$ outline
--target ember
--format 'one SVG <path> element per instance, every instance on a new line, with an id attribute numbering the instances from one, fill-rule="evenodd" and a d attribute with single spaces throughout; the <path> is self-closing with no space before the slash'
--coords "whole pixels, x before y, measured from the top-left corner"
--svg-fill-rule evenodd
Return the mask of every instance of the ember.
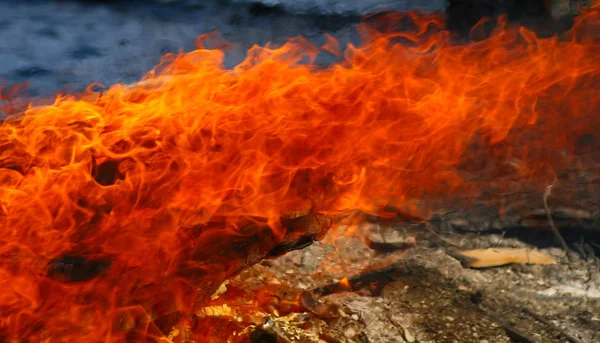
<path id="1" fill-rule="evenodd" d="M 383 217 L 393 216 L 393 208 L 427 218 L 428 208 L 415 206 L 423 196 L 450 201 L 455 194 L 476 194 L 484 177 L 477 179 L 473 176 L 512 172 L 519 181 L 545 185 L 571 165 L 581 163 L 600 151 L 585 146 L 595 145 L 600 123 L 600 59 L 600 5 L 580 15 L 572 30 L 559 37 L 540 39 L 525 28 L 508 28 L 502 20 L 489 38 L 457 45 L 439 17 L 408 15 L 414 27 L 406 32 L 385 25 L 361 26 L 365 45 L 346 47 L 342 62 L 323 69 L 311 64 L 319 53 L 340 53 L 335 38 L 320 50 L 297 38 L 279 48 L 253 47 L 245 61 L 230 71 L 222 67 L 225 52 L 201 48 L 186 54 L 165 56 L 164 62 L 135 86 L 114 85 L 102 94 L 89 91 L 81 96 L 58 96 L 53 104 L 17 111 L 0 125 L 0 315 L 0 340 L 42 342 L 201 341 L 233 336 L 237 320 L 230 306 L 204 308 L 226 280 L 259 261 L 302 248 L 323 237 L 334 222 L 356 211 Z M 406 18 L 386 16 L 384 23 L 398 23 Z M 256 311 L 264 299 L 254 301 Z"/>

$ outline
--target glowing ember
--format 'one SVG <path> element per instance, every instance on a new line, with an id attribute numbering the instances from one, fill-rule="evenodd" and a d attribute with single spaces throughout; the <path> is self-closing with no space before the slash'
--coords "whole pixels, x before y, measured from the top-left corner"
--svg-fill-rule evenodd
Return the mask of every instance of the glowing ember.
<path id="1" fill-rule="evenodd" d="M 498 28 L 491 38 L 466 45 L 452 44 L 440 18 L 413 18 L 417 28 L 407 33 L 375 33 L 364 29 L 366 45 L 346 48 L 344 62 L 322 69 L 299 62 L 304 58 L 312 59 L 320 51 L 297 39 L 278 49 L 251 48 L 247 60 L 231 71 L 222 68 L 223 51 L 202 49 L 170 59 L 143 82 L 131 87 L 116 84 L 103 94 L 59 97 L 51 106 L 34 107 L 0 125 L 0 341 L 63 342 L 169 341 L 187 341 L 190 326 L 196 341 L 218 337 L 211 325 L 225 333 L 237 312 L 224 304 L 205 306 L 224 280 L 262 259 L 299 248 L 322 236 L 331 223 L 329 217 L 358 210 L 381 215 L 384 208 L 406 208 L 423 194 L 448 196 L 478 190 L 465 181 L 465 172 L 479 172 L 479 161 L 490 159 L 495 166 L 511 165 L 523 180 L 535 180 L 556 173 L 572 164 L 574 153 L 600 151 L 582 147 L 582 139 L 594 140 L 600 124 L 600 59 L 600 6 L 583 14 L 572 31 L 559 38 L 540 39 L 525 29 Z M 332 39 L 324 51 L 340 51 Z"/>

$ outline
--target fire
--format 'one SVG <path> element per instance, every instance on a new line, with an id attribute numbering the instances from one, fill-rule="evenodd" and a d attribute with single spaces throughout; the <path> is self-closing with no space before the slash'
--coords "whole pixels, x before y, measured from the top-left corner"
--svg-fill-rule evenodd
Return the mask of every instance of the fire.
<path id="1" fill-rule="evenodd" d="M 279 48 L 253 47 L 245 61 L 230 71 L 223 68 L 224 51 L 204 49 L 165 58 L 164 62 L 135 86 L 116 85 L 101 93 L 88 92 L 82 96 L 58 96 L 50 106 L 32 106 L 2 122 L 0 130 L 0 341 L 64 342 L 187 341 L 190 328 L 196 328 L 194 340 L 216 336 L 207 320 L 196 316 L 224 281 L 257 261 L 303 246 L 323 236 L 334 218 L 357 210 L 382 216 L 392 209 L 409 208 L 422 196 L 449 198 L 479 190 L 475 175 L 493 176 L 508 165 L 522 182 L 544 180 L 598 152 L 596 138 L 600 123 L 600 5 L 581 15 L 572 30 L 560 36 L 540 39 L 526 29 L 507 28 L 502 21 L 489 38 L 467 44 L 456 44 L 440 18 L 409 15 L 414 25 L 410 31 L 362 28 L 365 44 L 341 49 L 332 37 L 320 50 L 297 38 Z M 318 53 L 338 53 L 343 61 L 323 69 L 311 63 Z"/>

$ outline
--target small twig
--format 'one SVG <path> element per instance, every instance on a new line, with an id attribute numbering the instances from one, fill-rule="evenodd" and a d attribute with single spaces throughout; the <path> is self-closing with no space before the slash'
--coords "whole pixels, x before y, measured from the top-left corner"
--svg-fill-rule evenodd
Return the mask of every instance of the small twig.
<path id="1" fill-rule="evenodd" d="M 450 333 L 457 339 L 460 341 L 463 341 L 463 339 L 458 335 L 454 332 Z"/>
<path id="2" fill-rule="evenodd" d="M 431 233 L 437 241 L 436 243 L 440 245 L 441 245 L 446 251 L 449 246 L 457 248 L 459 248 L 460 247 L 456 244 L 444 238 L 436 232 L 434 228 L 433 229 L 432 224 L 427 222 L 426 224 L 425 222 L 425 227 L 429 233 Z"/>
<path id="3" fill-rule="evenodd" d="M 508 338 L 509 338 L 513 341 L 521 343 L 536 343 L 535 339 L 524 333 L 518 330 L 512 326 L 495 316 L 485 311 L 480 307 L 478 307 L 484 314 L 501 326 L 504 330 Z"/>
<path id="4" fill-rule="evenodd" d="M 522 343 L 536 343 L 535 339 L 525 333 L 520 331 L 495 315 L 487 311 L 482 304 L 482 300 L 485 296 L 484 292 L 480 290 L 477 293 L 473 294 L 471 300 L 473 304 L 475 309 L 494 322 L 500 325 L 503 329 L 507 337 L 511 339 L 511 341 Z"/>
<path id="5" fill-rule="evenodd" d="M 361 289 L 374 285 L 381 287 L 386 284 L 396 280 L 399 276 L 409 273 L 406 267 L 406 262 L 401 260 L 380 268 L 363 272 L 359 274 L 346 279 L 346 283 L 337 282 L 325 285 L 317 288 L 313 290 L 313 293 L 323 296 L 339 293 L 350 292 L 355 292 Z"/>
<path id="6" fill-rule="evenodd" d="M 544 192 L 543 197 L 544 208 L 545 208 L 548 221 L 554 234 L 556 238 L 560 243 L 565 251 L 565 254 L 569 262 L 571 262 L 571 259 L 567 249 L 569 249 L 567 244 L 556 225 L 552 216 L 552 213 L 548 204 L 548 197 L 551 195 L 552 189 L 557 179 L 554 179 L 551 184 L 549 184 Z"/>
<path id="7" fill-rule="evenodd" d="M 513 341 L 521 343 L 536 343 L 536 341 L 531 337 L 517 330 L 513 327 L 505 323 L 501 322 L 499 322 L 505 331 L 507 336 Z"/>
<path id="8" fill-rule="evenodd" d="M 564 337 L 571 343 L 583 343 L 582 341 L 566 332 L 546 319 L 529 309 L 523 306 L 522 311 L 529 315 L 541 323 L 558 332 Z"/>
<path id="9" fill-rule="evenodd" d="M 505 238 L 506 232 L 507 231 L 503 231 L 500 238 L 499 238 L 497 242 L 491 245 L 491 247 L 497 247 L 502 241 Z"/>

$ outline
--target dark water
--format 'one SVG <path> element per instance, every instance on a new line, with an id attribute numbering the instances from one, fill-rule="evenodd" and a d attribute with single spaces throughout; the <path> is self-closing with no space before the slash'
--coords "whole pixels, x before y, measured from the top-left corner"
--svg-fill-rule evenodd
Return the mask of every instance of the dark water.
<path id="1" fill-rule="evenodd" d="M 192 50 L 195 46 L 195 39 L 200 35 L 216 31 L 226 40 L 236 45 L 225 62 L 229 67 L 235 65 L 243 57 L 243 53 L 254 44 L 263 45 L 270 41 L 276 45 L 284 42 L 287 37 L 302 35 L 317 43 L 325 43 L 323 32 L 333 33 L 343 41 L 355 40 L 354 24 L 359 21 L 358 17 L 329 15 L 302 15 L 285 12 L 278 7 L 272 8 L 258 5 L 234 4 L 222 1 L 186 1 L 164 4 L 151 1 L 14 1 L 0 0 L 0 84 L 5 86 L 17 83 L 30 82 L 29 93 L 34 96 L 49 96 L 59 91 L 79 91 L 96 82 L 106 86 L 121 82 L 127 83 L 135 81 L 157 64 L 165 53 Z"/>
<path id="2" fill-rule="evenodd" d="M 284 42 L 287 38 L 302 35 L 317 44 L 325 43 L 323 32 L 333 34 L 343 44 L 358 41 L 355 25 L 365 11 L 389 7 L 402 10 L 418 8 L 443 9 L 447 1 L 369 0 L 263 0 L 259 3 L 248 0 L 128 0 L 94 1 L 56 0 L 51 1 L 15 0 L 0 0 L 0 85 L 4 86 L 29 82 L 28 94 L 37 97 L 48 97 L 59 91 L 74 92 L 81 91 L 93 82 L 107 86 L 117 83 L 129 83 L 135 81 L 157 64 L 165 53 L 191 50 L 195 48 L 195 39 L 200 35 L 216 31 L 227 41 L 235 45 L 226 58 L 226 67 L 232 67 L 243 58 L 244 52 L 254 44 L 263 45 L 271 41 L 275 46 Z M 504 11 L 519 16 L 533 17 L 542 13 L 529 13 L 509 1 L 473 0 L 448 1 L 447 13 L 450 29 L 467 35 L 469 28 L 482 16 L 497 15 Z M 330 62 L 325 58 L 317 63 L 326 64 Z M 324 10 L 330 3 L 335 5 L 329 10 Z M 267 6 L 263 4 L 280 4 L 276 6 Z"/>

